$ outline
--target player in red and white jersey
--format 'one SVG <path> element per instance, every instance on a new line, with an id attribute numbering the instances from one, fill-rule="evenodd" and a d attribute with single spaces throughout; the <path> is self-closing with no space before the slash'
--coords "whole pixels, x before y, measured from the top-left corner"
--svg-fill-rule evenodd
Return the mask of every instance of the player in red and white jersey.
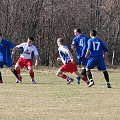
<path id="1" fill-rule="evenodd" d="M 69 77 L 63 73 L 67 72 L 74 73 L 78 76 L 76 77 L 81 77 L 83 81 L 85 81 L 90 88 L 92 86 L 91 82 L 88 81 L 86 77 L 79 73 L 78 68 L 77 70 L 77 66 L 73 59 L 73 57 L 67 46 L 64 45 L 63 42 L 64 44 L 64 39 L 62 38 L 58 38 L 57 41 L 58 49 L 60 58 L 59 56 L 57 59 L 58 61 L 62 61 L 63 63 L 63 64 L 59 69 L 57 72 L 56 76 L 57 74 L 57 76 L 62 78 L 66 80 L 67 82 L 67 84 L 69 84 L 74 81 L 74 79 L 70 77 Z"/>
<path id="2" fill-rule="evenodd" d="M 36 83 L 34 79 L 34 73 L 32 65 L 33 65 L 32 62 L 32 56 L 34 53 L 35 59 L 35 66 L 39 65 L 38 64 L 38 52 L 36 48 L 33 44 L 34 38 L 33 37 L 29 37 L 27 41 L 28 42 L 22 43 L 20 44 L 15 47 L 15 50 L 21 48 L 22 48 L 22 53 L 19 58 L 15 66 L 15 70 L 16 69 L 19 76 L 21 76 L 20 73 L 20 69 L 23 69 L 21 68 L 26 67 L 28 69 L 30 77 L 31 77 L 31 81 L 34 85 Z M 18 78 L 22 78 L 20 79 L 18 79 L 17 78 L 16 83 L 21 83 L 22 80 L 20 80 L 23 78 L 21 77 Z"/>

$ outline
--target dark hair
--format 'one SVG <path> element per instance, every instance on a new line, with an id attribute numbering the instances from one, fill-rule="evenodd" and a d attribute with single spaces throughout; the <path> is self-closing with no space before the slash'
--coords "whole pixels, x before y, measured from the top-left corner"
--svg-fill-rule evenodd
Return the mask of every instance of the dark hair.
<path id="1" fill-rule="evenodd" d="M 97 33 L 96 30 L 90 30 L 91 36 L 96 36 Z"/>
<path id="2" fill-rule="evenodd" d="M 0 36 L 2 36 L 2 33 L 0 31 Z"/>
<path id="3" fill-rule="evenodd" d="M 29 41 L 30 40 L 34 41 L 34 37 L 29 37 Z"/>
<path id="4" fill-rule="evenodd" d="M 81 33 L 81 29 L 77 28 L 73 29 L 75 30 L 79 33 Z"/>

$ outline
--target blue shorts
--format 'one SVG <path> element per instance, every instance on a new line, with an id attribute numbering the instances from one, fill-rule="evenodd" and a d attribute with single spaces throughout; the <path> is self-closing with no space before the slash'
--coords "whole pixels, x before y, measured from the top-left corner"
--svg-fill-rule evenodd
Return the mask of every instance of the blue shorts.
<path id="1" fill-rule="evenodd" d="M 0 68 L 3 68 L 3 65 L 6 65 L 8 67 L 12 67 L 13 66 L 12 61 L 6 62 L 7 61 L 1 62 L 0 60 Z"/>
<path id="2" fill-rule="evenodd" d="M 89 60 L 85 59 L 87 58 L 82 57 L 78 58 L 78 65 L 85 65 L 86 66 L 87 65 L 87 61 Z"/>
<path id="3" fill-rule="evenodd" d="M 89 69 L 93 69 L 96 65 L 98 69 L 99 70 L 106 70 L 106 64 L 105 64 L 103 56 L 98 56 L 96 57 L 90 57 L 88 60 L 86 68 Z"/>

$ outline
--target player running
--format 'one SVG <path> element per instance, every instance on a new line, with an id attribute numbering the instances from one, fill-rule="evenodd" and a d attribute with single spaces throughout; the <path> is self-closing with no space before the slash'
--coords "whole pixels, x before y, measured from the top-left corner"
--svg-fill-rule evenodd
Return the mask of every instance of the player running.
<path id="1" fill-rule="evenodd" d="M 103 52 L 104 50 L 104 53 L 108 52 L 108 48 L 107 47 L 100 39 L 96 37 L 96 33 L 97 34 L 95 30 L 91 30 L 90 33 L 91 39 L 88 40 L 88 46 L 86 54 L 86 58 L 89 58 L 87 64 L 86 69 L 87 67 L 87 73 L 90 77 L 91 75 L 91 83 L 92 81 L 94 85 L 94 83 L 92 79 L 92 75 L 90 71 L 90 69 L 93 69 L 96 65 L 98 69 L 98 70 L 102 70 L 104 75 L 104 77 L 107 83 L 107 88 L 111 88 L 111 86 L 109 82 L 109 75 L 106 69 L 106 65 L 104 61 Z"/>
<path id="2" fill-rule="evenodd" d="M 16 70 L 13 68 L 12 60 L 11 55 L 11 48 L 13 51 L 14 47 L 14 44 L 11 42 L 7 40 L 2 37 L 2 33 L 0 33 L 0 68 L 3 68 L 3 65 L 5 65 L 10 69 L 17 79 L 19 79 L 19 77 Z M 0 70 L 0 83 L 3 83 L 1 72 Z"/>
<path id="3" fill-rule="evenodd" d="M 71 47 L 71 48 L 76 55 L 78 60 L 78 66 L 80 67 L 81 65 L 82 69 L 81 74 L 85 76 L 86 77 L 87 77 L 86 73 L 86 69 L 87 59 L 85 57 L 86 52 L 87 48 L 87 45 L 88 37 L 85 36 L 81 34 L 81 30 L 77 28 L 74 29 L 74 34 L 75 36 L 72 42 Z M 80 77 L 77 77 L 77 83 L 80 84 Z"/>
<path id="4" fill-rule="evenodd" d="M 73 57 L 69 50 L 67 46 L 63 45 L 64 41 L 64 39 L 63 38 L 59 38 L 57 39 L 58 49 L 60 57 L 57 58 L 58 61 L 62 61 L 63 63 L 63 64 L 57 72 L 57 74 L 55 74 L 59 77 L 61 77 L 66 80 L 67 80 L 67 84 L 69 84 L 74 81 L 74 79 L 65 75 L 64 72 L 68 72 L 73 73 L 74 72 L 77 76 L 82 78 L 82 80 L 86 82 L 86 83 L 89 87 L 93 85 L 92 84 L 90 81 L 90 84 L 86 77 L 82 75 L 78 72 L 76 64 L 73 60 Z"/>
<path id="5" fill-rule="evenodd" d="M 21 80 L 17 79 L 16 82 L 17 83 L 21 83 L 22 82 L 22 78 L 20 74 L 20 69 L 23 69 L 21 68 L 26 67 L 28 69 L 30 77 L 31 77 L 31 81 L 33 85 L 34 84 L 36 83 L 34 79 L 34 73 L 32 65 L 32 53 L 34 53 L 35 59 L 35 66 L 39 65 L 38 64 L 38 52 L 36 48 L 33 44 L 34 38 L 33 37 L 29 37 L 27 41 L 28 42 L 22 43 L 20 44 L 15 47 L 15 50 L 21 48 L 23 49 L 23 51 L 18 60 L 15 66 L 15 70 L 16 69 L 18 74 L 21 78 Z"/>

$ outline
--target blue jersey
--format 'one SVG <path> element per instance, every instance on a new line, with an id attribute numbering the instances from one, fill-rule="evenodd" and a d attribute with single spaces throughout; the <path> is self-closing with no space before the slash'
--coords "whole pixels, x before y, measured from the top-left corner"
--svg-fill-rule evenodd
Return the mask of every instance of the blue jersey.
<path id="1" fill-rule="evenodd" d="M 66 51 L 68 50 L 70 52 L 67 46 L 61 45 L 61 47 L 60 45 L 58 49 L 60 57 L 63 63 L 64 64 L 69 63 L 67 62 L 71 59 L 70 58 L 67 54 Z M 71 58 L 73 58 L 72 54 L 70 53 L 71 54 Z"/>
<path id="2" fill-rule="evenodd" d="M 88 50 L 90 50 L 90 57 L 97 56 L 103 56 L 103 50 L 105 52 L 109 51 L 108 50 L 107 46 L 99 39 L 97 38 L 92 38 L 88 40 Z"/>
<path id="3" fill-rule="evenodd" d="M 73 40 L 72 44 L 70 45 L 73 46 L 76 48 L 76 54 L 78 59 L 81 57 L 85 57 L 86 52 L 87 48 L 87 46 L 88 38 L 86 36 L 82 35 L 77 35 Z"/>
<path id="4" fill-rule="evenodd" d="M 11 53 L 10 49 L 13 48 L 14 48 L 14 44 L 7 40 L 3 39 L 2 40 L 0 43 L 0 51 L 2 54 L 3 58 L 3 62 L 10 62 L 11 60 Z"/>

